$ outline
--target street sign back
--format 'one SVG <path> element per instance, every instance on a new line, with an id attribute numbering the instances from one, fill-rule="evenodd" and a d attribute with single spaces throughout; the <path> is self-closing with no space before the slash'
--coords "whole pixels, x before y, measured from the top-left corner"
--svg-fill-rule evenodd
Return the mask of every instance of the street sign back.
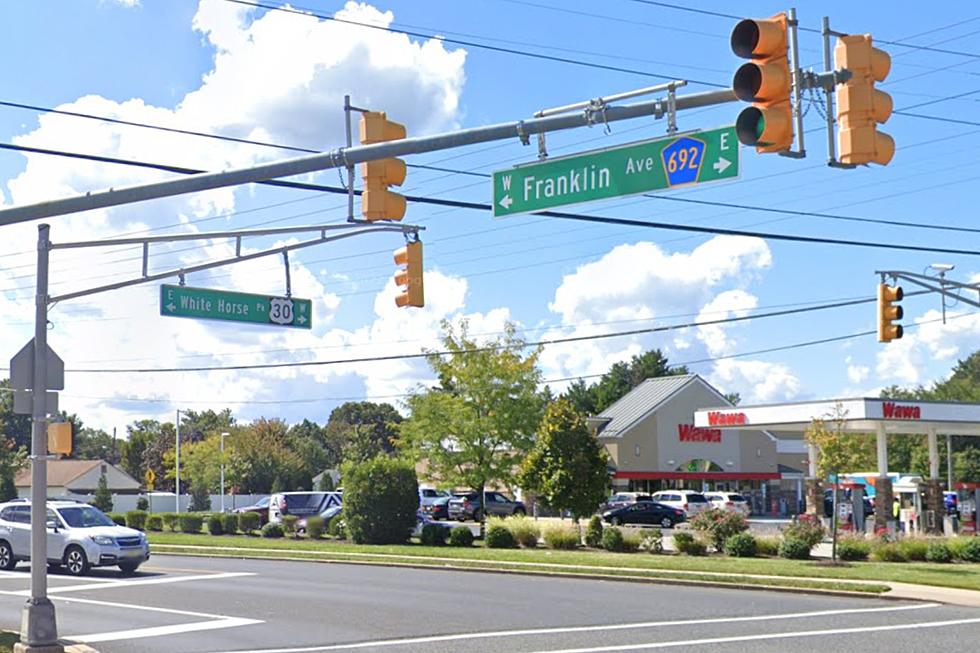
<path id="1" fill-rule="evenodd" d="M 312 325 L 312 300 L 306 299 L 243 293 L 163 284 L 161 288 L 160 311 L 162 316 L 208 319 L 310 329 Z"/>
<path id="2" fill-rule="evenodd" d="M 12 388 L 25 390 L 34 388 L 34 340 L 33 338 L 10 360 L 10 380 Z M 64 363 L 51 347 L 47 345 L 46 352 L 46 363 L 47 377 L 45 386 L 49 390 L 64 390 Z"/>
<path id="3" fill-rule="evenodd" d="M 737 178 L 739 174 L 739 148 L 734 125 L 717 129 L 635 143 L 523 165 L 493 173 L 493 210 L 496 217 L 543 210 L 556 207 L 696 184 Z"/>

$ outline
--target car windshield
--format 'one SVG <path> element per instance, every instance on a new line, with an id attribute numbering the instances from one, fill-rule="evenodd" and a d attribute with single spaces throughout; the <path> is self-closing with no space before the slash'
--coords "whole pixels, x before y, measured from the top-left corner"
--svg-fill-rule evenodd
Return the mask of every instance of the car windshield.
<path id="1" fill-rule="evenodd" d="M 90 506 L 81 506 L 62 508 L 58 510 L 63 520 L 69 527 L 76 528 L 84 528 L 116 525 L 112 520 L 98 509 Z"/>
<path id="2" fill-rule="evenodd" d="M 688 503 L 705 503 L 706 501 L 705 497 L 700 494 L 689 494 L 688 497 Z"/>
<path id="3" fill-rule="evenodd" d="M 270 497 L 266 497 L 264 498 L 259 500 L 255 505 L 255 507 L 264 508 L 269 507 Z"/>
<path id="4" fill-rule="evenodd" d="M 297 493 L 295 494 L 289 494 L 285 495 L 286 504 L 289 510 L 317 509 L 322 502 L 324 497 L 324 493 Z"/>

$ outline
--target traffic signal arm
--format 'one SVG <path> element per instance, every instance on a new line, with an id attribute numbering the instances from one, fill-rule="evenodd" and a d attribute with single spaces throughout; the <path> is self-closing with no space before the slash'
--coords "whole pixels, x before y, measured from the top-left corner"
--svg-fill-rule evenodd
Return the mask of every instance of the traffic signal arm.
<path id="1" fill-rule="evenodd" d="M 397 265 L 404 266 L 393 276 L 401 291 L 396 295 L 395 302 L 398 307 L 410 306 L 417 307 L 424 307 L 423 262 L 422 242 L 418 241 L 406 243 L 406 246 L 394 252 L 394 260 Z"/>
<path id="2" fill-rule="evenodd" d="M 878 315 L 878 341 L 883 343 L 902 338 L 904 332 L 902 326 L 893 322 L 897 320 L 901 320 L 904 316 L 903 307 L 894 305 L 894 303 L 902 300 L 904 296 L 901 286 L 890 286 L 883 283 L 878 285 L 878 299 L 877 303 Z"/>

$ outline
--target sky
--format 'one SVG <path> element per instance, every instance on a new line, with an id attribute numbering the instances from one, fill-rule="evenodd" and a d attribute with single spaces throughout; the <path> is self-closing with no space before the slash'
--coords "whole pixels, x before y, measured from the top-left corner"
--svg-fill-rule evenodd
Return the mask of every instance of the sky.
<path id="1" fill-rule="evenodd" d="M 406 395 L 434 380 L 422 357 L 348 363 L 338 361 L 410 354 L 440 348 L 441 322 L 466 323 L 477 340 L 498 338 L 509 321 L 528 342 L 586 338 L 544 345 L 540 361 L 543 378 L 556 393 L 577 377 L 593 381 L 613 364 L 654 348 L 749 404 L 877 394 L 883 386 L 932 384 L 980 346 L 980 319 L 969 305 L 950 303 L 944 325 L 938 295 L 905 298 L 905 337 L 888 345 L 876 343 L 874 303 L 712 324 L 698 323 L 874 297 L 880 269 L 935 274 L 930 264 L 955 264 L 949 279 L 977 281 L 980 263 L 974 255 L 797 242 L 576 221 L 530 215 L 494 219 L 488 211 L 410 202 L 403 223 L 423 226 L 426 307 L 396 308 L 392 253 L 405 242 L 398 233 L 367 234 L 290 254 L 292 293 L 314 301 L 312 331 L 161 317 L 157 282 L 62 302 L 51 310 L 48 338 L 68 369 L 59 407 L 108 432 L 141 419 L 173 420 L 176 410 L 231 409 L 240 421 L 266 417 L 322 422 L 343 401 L 386 401 L 403 410 Z M 727 87 L 741 60 L 730 51 L 733 3 L 618 0 L 596 3 L 549 0 L 306 1 L 283 12 L 222 0 L 39 0 L 1 3 L 0 143 L 212 171 L 244 167 L 300 155 L 292 150 L 52 113 L 51 109 L 294 148 L 329 150 L 345 145 L 344 94 L 357 106 L 384 111 L 415 137 L 530 118 L 538 111 L 676 80 L 688 80 L 680 95 Z M 882 127 L 898 144 L 891 164 L 845 170 L 828 168 L 823 104 L 805 98 L 806 159 L 793 159 L 742 148 L 739 179 L 563 208 L 574 213 L 652 222 L 941 249 L 976 250 L 977 148 L 980 144 L 980 19 L 959 2 L 934 13 L 927 4 L 900 1 L 881 12 L 875 3 L 829 2 L 800 7 L 802 65 L 822 71 L 821 16 L 840 32 L 871 33 L 892 56 L 892 70 L 883 84 L 898 112 Z M 247 185 L 50 218 L 52 242 L 343 223 L 347 212 L 344 195 Z M 0 148 L 0 208 L 172 178 L 173 172 Z M 489 173 L 536 160 L 538 148 L 515 139 L 409 156 L 404 194 L 489 204 L 492 191 Z M 13 356 L 33 335 L 37 222 L 0 227 L 0 349 Z M 51 293 L 59 294 L 140 276 L 141 247 L 116 245 L 51 253 Z M 666 135 L 667 121 L 650 117 L 548 134 L 548 152 L 556 157 Z M 285 295 L 285 270 L 280 256 L 187 275 L 188 286 Z M 150 272 L 172 270 L 234 255 L 234 241 L 208 239 L 151 246 Z M 744 103 L 731 103 L 678 113 L 678 128 L 688 132 L 733 124 Z M 742 16 L 766 17 L 786 7 L 756 1 L 737 3 Z M 335 188 L 343 183 L 336 169 L 293 179 Z M 301 237 L 245 239 L 243 252 L 260 251 Z M 318 365 L 238 370 L 185 370 L 294 362 Z"/>

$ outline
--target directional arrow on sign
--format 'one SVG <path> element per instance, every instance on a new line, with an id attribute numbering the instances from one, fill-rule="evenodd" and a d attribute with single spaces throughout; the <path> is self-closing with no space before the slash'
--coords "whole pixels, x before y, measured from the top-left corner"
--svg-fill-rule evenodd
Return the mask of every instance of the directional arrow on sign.
<path id="1" fill-rule="evenodd" d="M 172 312 L 176 310 L 176 305 L 172 302 L 168 304 L 167 303 L 166 308 L 171 312 Z"/>
<path id="2" fill-rule="evenodd" d="M 307 320 L 304 316 L 300 315 L 295 319 L 295 322 L 301 324 L 305 324 Z"/>
<path id="3" fill-rule="evenodd" d="M 513 199 L 509 195 L 505 195 L 500 201 L 499 203 L 505 210 L 509 208 L 513 203 Z"/>
<path id="4" fill-rule="evenodd" d="M 732 162 L 722 157 L 720 157 L 712 166 L 715 171 L 720 174 L 724 172 L 732 163 Z"/>

